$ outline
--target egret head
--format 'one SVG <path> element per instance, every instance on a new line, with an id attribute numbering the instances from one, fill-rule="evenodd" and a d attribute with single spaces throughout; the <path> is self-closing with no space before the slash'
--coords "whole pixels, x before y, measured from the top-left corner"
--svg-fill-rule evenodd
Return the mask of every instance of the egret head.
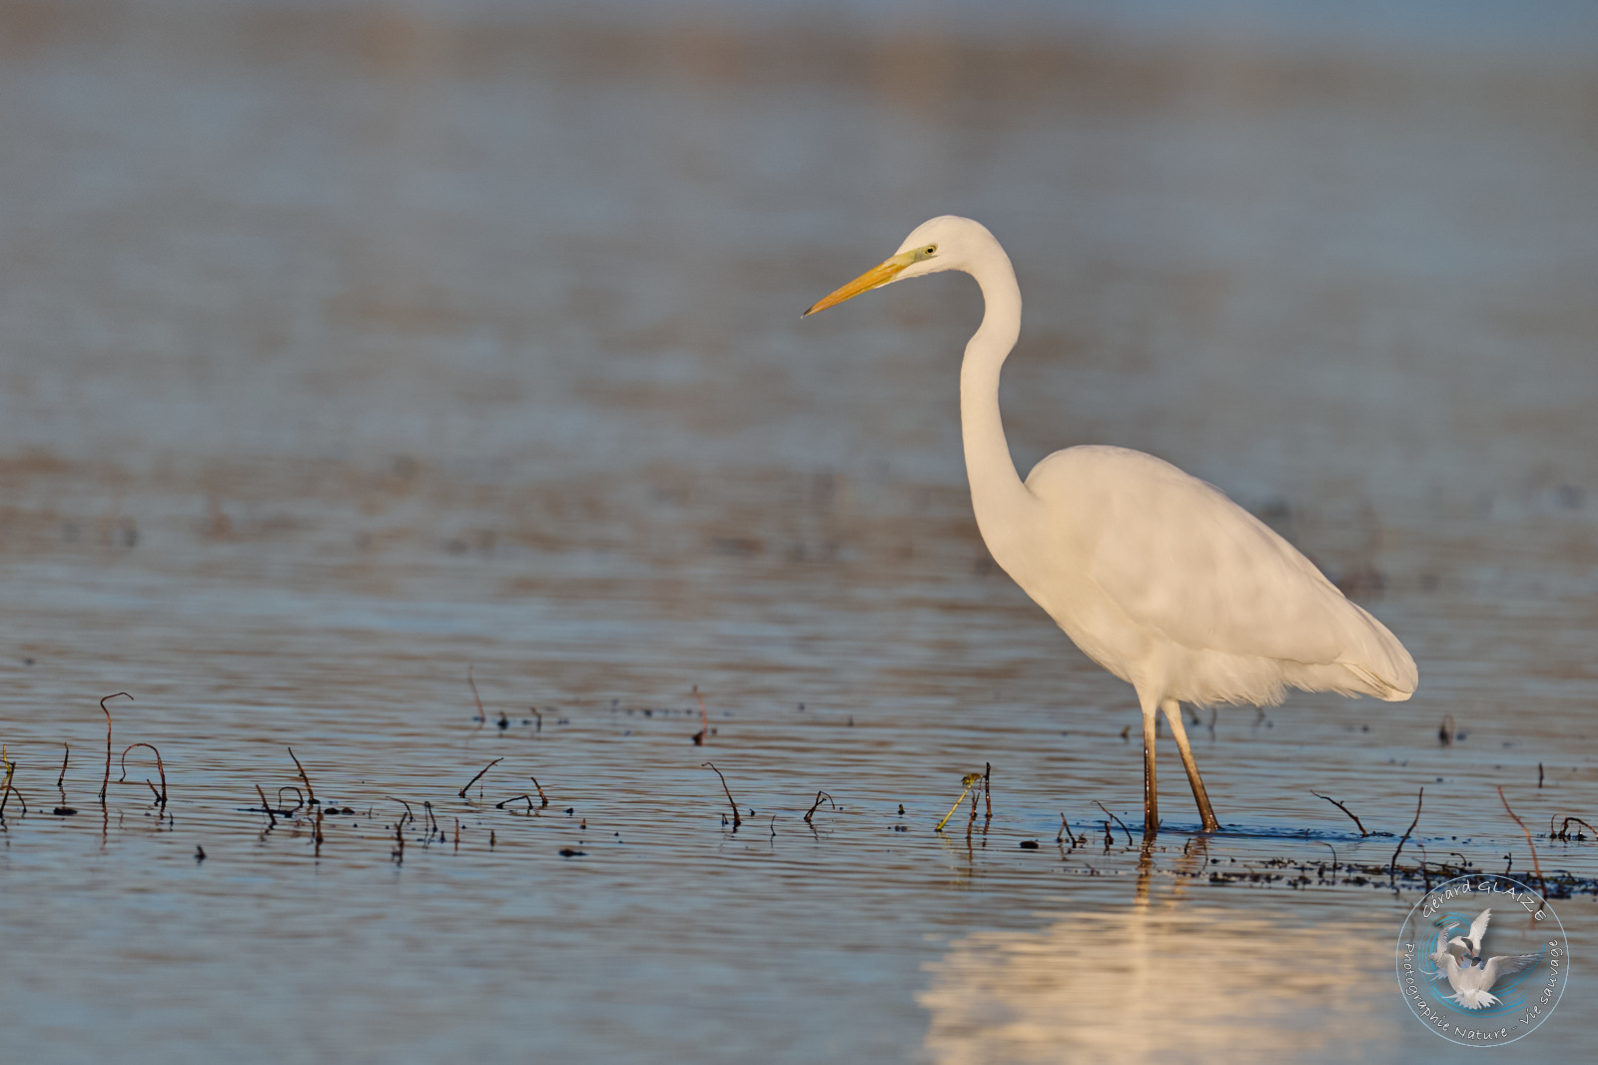
<path id="1" fill-rule="evenodd" d="M 947 270 L 965 269 L 978 253 L 990 247 L 997 248 L 997 243 L 986 228 L 971 219 L 948 215 L 934 218 L 916 227 L 893 255 L 875 267 L 824 297 L 803 313 L 806 317 L 868 291 L 901 280 Z"/>

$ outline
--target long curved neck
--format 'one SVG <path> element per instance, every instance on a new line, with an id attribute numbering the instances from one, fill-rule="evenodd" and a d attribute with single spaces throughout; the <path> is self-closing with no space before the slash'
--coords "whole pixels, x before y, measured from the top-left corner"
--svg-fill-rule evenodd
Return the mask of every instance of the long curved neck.
<path id="1" fill-rule="evenodd" d="M 1013 463 L 1001 419 L 999 404 L 999 372 L 1019 337 L 1021 298 L 1013 267 L 1002 247 L 990 237 L 991 242 L 966 268 L 980 286 L 985 302 L 985 312 L 980 327 L 967 344 L 961 370 L 961 422 L 965 458 L 974 509 L 982 537 L 1002 566 L 1001 545 L 1014 531 L 1010 519 L 1031 498 Z"/>

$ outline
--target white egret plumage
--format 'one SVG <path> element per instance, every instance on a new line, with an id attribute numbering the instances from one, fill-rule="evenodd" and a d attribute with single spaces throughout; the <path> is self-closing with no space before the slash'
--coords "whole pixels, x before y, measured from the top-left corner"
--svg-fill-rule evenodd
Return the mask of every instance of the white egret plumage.
<path id="1" fill-rule="evenodd" d="M 1315 566 L 1283 538 L 1212 486 L 1151 455 L 1118 447 L 1081 445 L 1049 454 L 1022 481 L 1008 449 L 998 403 L 999 372 L 1020 334 L 1021 296 L 1009 257 L 987 229 L 971 219 L 944 215 L 917 226 L 892 257 L 812 305 L 807 316 L 888 283 L 941 271 L 960 270 L 975 278 L 986 301 L 982 323 L 967 345 L 960 373 L 961 419 L 965 459 L 978 530 L 995 560 L 1091 659 L 1135 688 L 1143 716 L 1145 834 L 1158 831 L 1155 755 L 1156 714 L 1165 713 L 1207 832 L 1219 828 L 1185 733 L 1179 703 L 1272 705 L 1290 688 L 1404 700 L 1418 683 L 1415 663 L 1403 646 L 1376 618 L 1348 600 Z"/>

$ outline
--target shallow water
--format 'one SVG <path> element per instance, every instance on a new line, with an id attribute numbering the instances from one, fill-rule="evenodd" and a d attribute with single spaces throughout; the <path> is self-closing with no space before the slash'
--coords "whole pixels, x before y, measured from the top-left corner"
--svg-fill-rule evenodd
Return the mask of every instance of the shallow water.
<path id="1" fill-rule="evenodd" d="M 891 34 L 875 5 L 820 26 L 785 9 L 764 17 L 612 7 L 527 20 L 494 10 L 261 4 L 227 9 L 1 6 L 0 298 L 8 333 L 0 363 L 0 729 L 28 815 L 9 804 L 0 843 L 0 1026 L 18 1060 L 272 1061 L 597 1060 L 1209 1061 L 1464 1058 L 1411 1021 L 1392 980 L 1392 947 L 1415 885 L 1234 880 L 1270 861 L 1388 863 L 1394 836 L 1360 836 L 1315 790 L 1343 800 L 1375 831 L 1401 834 L 1426 788 L 1411 855 L 1520 873 L 1531 858 L 1494 785 L 1533 830 L 1543 871 L 1598 876 L 1597 843 L 1545 839 L 1552 816 L 1595 820 L 1598 592 L 1597 365 L 1594 49 L 1559 20 L 1502 48 L 1413 35 L 1151 33 L 1036 13 L 975 31 L 954 19 Z M 1148 854 L 1102 832 L 1098 802 L 1136 826 L 1141 782 L 1132 693 L 1084 660 L 984 555 L 965 496 L 955 407 L 957 351 L 979 310 L 968 282 L 930 279 L 799 324 L 798 310 L 888 252 L 923 217 L 948 209 L 984 218 L 1012 251 L 1027 299 L 1026 331 L 1004 379 L 1007 426 L 1023 469 L 1055 446 L 1096 440 L 1152 450 L 1223 486 L 1290 536 L 1403 637 L 1421 665 L 1422 690 L 1405 705 L 1299 695 L 1269 712 L 1225 708 L 1191 732 L 1226 832 L 1202 845 L 1175 758 L 1162 764 L 1168 830 Z M 1574 986 L 1553 1019 L 1502 1056 L 1550 1063 L 1581 1056 L 1598 1013 L 1582 973 L 1598 910 L 1590 894 L 1555 902 L 1576 950 Z M 151 806 L 142 749 L 99 804 L 107 692 L 115 744 L 156 743 L 168 772 L 168 818 Z M 267 823 L 255 791 L 299 784 L 290 746 L 333 816 Z M 930 829 L 983 764 L 992 764 L 992 815 Z M 734 830 L 710 759 L 745 814 Z M 697 685 L 715 733 L 698 747 Z M 496 805 L 534 787 L 550 806 Z M 1056 844 L 1062 813 L 1087 843 Z M 443 836 L 400 820 L 404 801 Z"/>

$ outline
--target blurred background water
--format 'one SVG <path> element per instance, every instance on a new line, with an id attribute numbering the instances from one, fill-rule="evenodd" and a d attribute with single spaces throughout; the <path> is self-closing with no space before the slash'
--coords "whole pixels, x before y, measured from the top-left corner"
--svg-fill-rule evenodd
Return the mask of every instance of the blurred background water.
<path id="1" fill-rule="evenodd" d="M 55 1061 L 594 1060 L 1245 1061 L 1464 1058 L 1409 1019 L 1389 967 L 1413 888 L 1212 882 L 1205 865 L 1263 870 L 1268 859 L 1388 861 L 1393 839 L 1362 839 L 1310 789 L 1338 796 L 1380 831 L 1402 832 L 1425 785 L 1418 839 L 1431 858 L 1521 871 L 1531 859 L 1495 785 L 1536 832 L 1543 870 L 1598 875 L 1592 843 L 1546 839 L 1550 817 L 1595 817 L 1598 597 L 1598 359 L 1598 10 L 1587 4 L 973 4 L 49 3 L 0 1 L 0 731 L 19 792 L 0 832 L 0 1016 L 8 1058 Z M 1282 530 L 1406 640 L 1422 669 L 1416 699 L 1395 706 L 1300 695 L 1267 714 L 1225 709 L 1193 734 L 1226 833 L 1200 847 L 1173 759 L 1166 773 L 1168 831 L 1151 853 L 1101 843 L 1099 802 L 1135 823 L 1141 788 L 1131 692 L 1087 662 L 987 559 L 969 512 L 958 435 L 956 364 L 981 303 L 969 281 L 943 276 L 799 323 L 800 309 L 893 250 L 916 222 L 945 211 L 981 218 L 1015 259 L 1027 312 L 1001 397 L 1019 467 L 1074 442 L 1137 446 L 1215 482 Z M 1500 1055 L 1519 1062 L 1579 1059 L 1597 1013 L 1580 972 L 1598 917 L 1590 895 L 1556 903 L 1577 951 L 1574 987 L 1550 1022 Z M 142 750 L 100 806 L 101 696 L 114 691 L 115 745 L 157 743 L 169 775 L 169 818 L 151 805 Z M 254 789 L 301 784 L 286 746 L 339 814 L 267 825 Z M 993 818 L 932 834 L 964 771 L 994 769 Z M 746 819 L 734 833 L 709 759 L 724 771 Z M 537 776 L 551 806 L 509 805 Z M 1062 812 L 1092 846 L 1055 845 Z M 697 685 L 715 733 L 698 748 Z"/>

